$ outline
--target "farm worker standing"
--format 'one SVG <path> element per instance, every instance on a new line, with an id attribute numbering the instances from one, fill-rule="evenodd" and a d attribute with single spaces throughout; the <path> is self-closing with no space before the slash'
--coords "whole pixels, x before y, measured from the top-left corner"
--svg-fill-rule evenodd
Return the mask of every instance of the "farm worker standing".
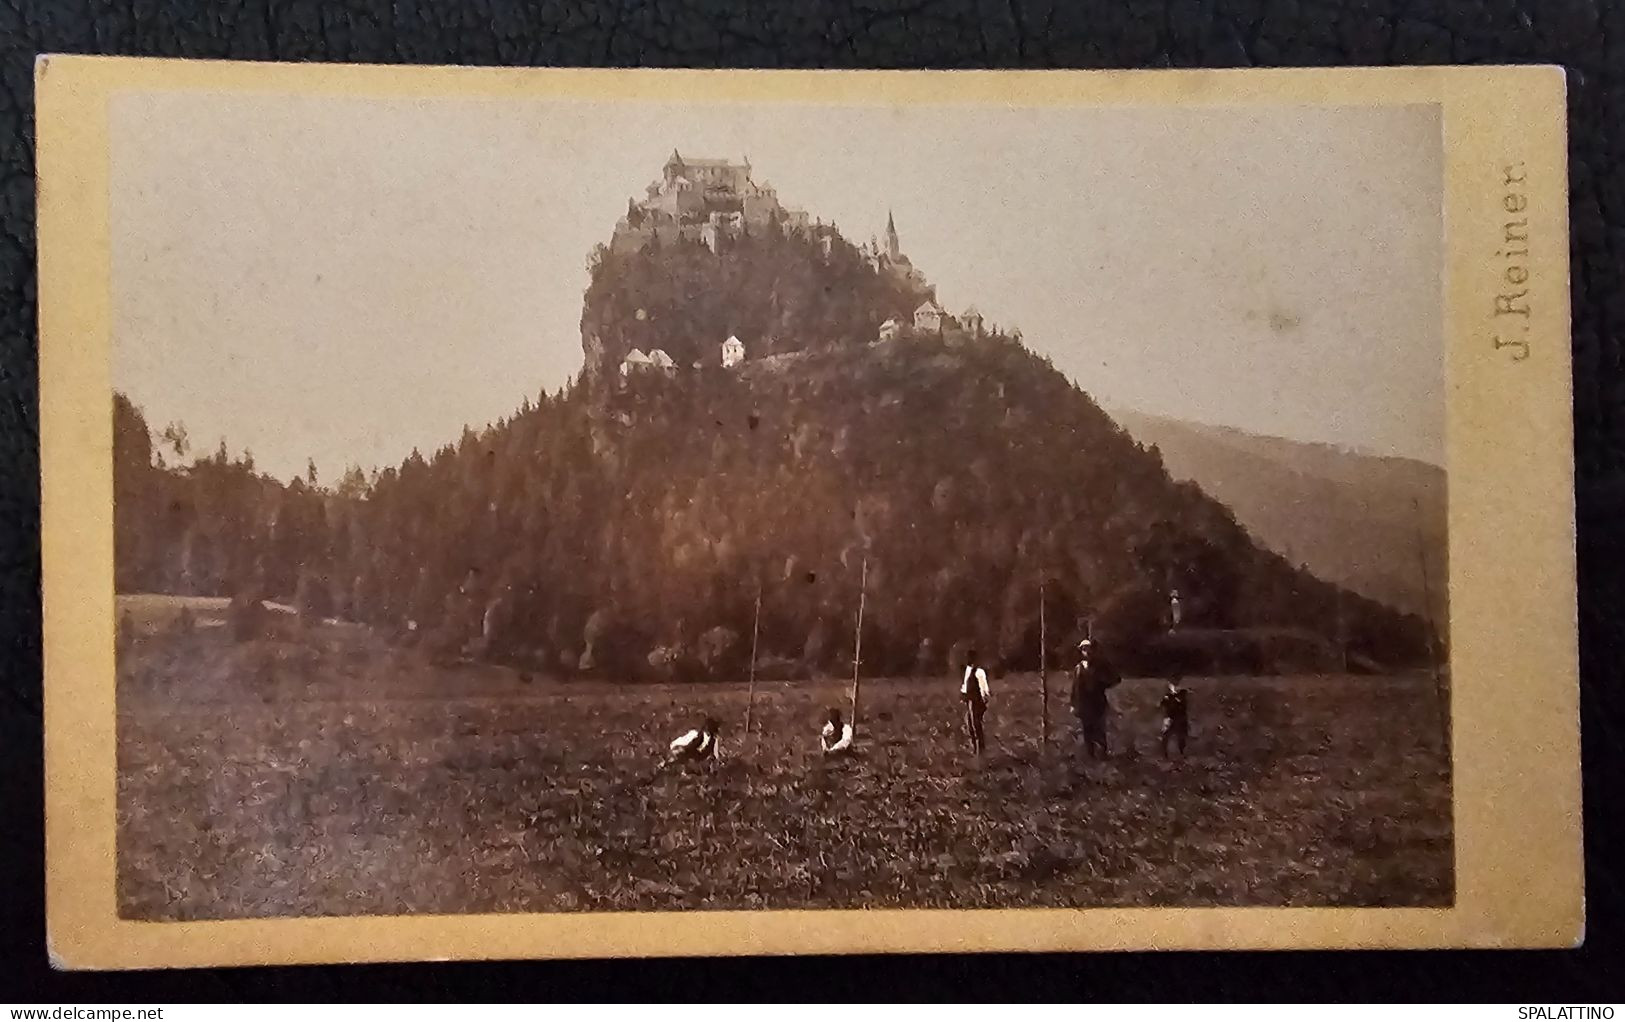
<path id="1" fill-rule="evenodd" d="M 854 734 L 852 725 L 843 721 L 841 711 L 836 708 L 831 708 L 826 722 L 821 730 L 820 741 L 822 752 L 827 755 L 841 755 L 851 750 Z"/>
<path id="2" fill-rule="evenodd" d="M 1122 679 L 1094 648 L 1093 640 L 1086 638 L 1079 643 L 1079 659 L 1075 668 L 1070 702 L 1083 732 L 1085 756 L 1104 759 L 1108 756 L 1107 727 L 1110 708 L 1107 692 Z"/>
<path id="3" fill-rule="evenodd" d="M 976 651 L 972 648 L 967 654 L 959 695 L 966 705 L 966 725 L 975 754 L 979 755 L 985 751 L 985 737 L 983 720 L 990 694 L 987 672 L 979 665 Z"/>
<path id="4" fill-rule="evenodd" d="M 1184 756 L 1189 733 L 1188 718 L 1188 691 L 1180 685 L 1177 678 L 1170 681 L 1159 702 L 1163 715 L 1160 733 L 1160 741 L 1164 758 L 1168 758 L 1170 745 L 1177 744 L 1180 757 Z"/>
<path id="5" fill-rule="evenodd" d="M 700 728 L 691 730 L 671 742 L 670 753 L 672 760 L 688 760 L 715 759 L 719 758 L 718 745 L 719 722 L 708 716 L 703 722 Z"/>

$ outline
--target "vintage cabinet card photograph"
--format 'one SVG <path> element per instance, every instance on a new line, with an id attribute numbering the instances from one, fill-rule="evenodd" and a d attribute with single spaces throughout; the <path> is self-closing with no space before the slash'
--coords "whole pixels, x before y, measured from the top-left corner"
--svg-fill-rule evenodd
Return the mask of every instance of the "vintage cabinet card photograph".
<path id="1" fill-rule="evenodd" d="M 37 63 L 49 939 L 56 964 L 75 969 L 427 959 L 1014 950 L 1574 946 L 1582 933 L 1563 74 L 1555 68 L 1182 72 L 723 72 L 293 66 L 45 56 Z"/>

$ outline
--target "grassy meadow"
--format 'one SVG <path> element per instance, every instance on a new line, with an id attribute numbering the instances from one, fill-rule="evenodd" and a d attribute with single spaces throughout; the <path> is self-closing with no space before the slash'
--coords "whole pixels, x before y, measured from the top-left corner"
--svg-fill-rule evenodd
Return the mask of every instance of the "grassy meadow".
<path id="1" fill-rule="evenodd" d="M 845 703 L 846 680 L 758 684 L 752 736 L 743 735 L 747 686 L 738 683 L 681 686 L 550 680 L 487 665 L 437 666 L 354 625 L 285 623 L 273 637 L 235 644 L 224 627 L 181 627 L 160 597 L 119 598 L 136 626 L 121 650 L 118 681 L 118 888 L 122 916 L 150 920 L 363 914 L 772 908 L 1289 905 L 1442 906 L 1453 900 L 1450 782 L 1431 677 L 1191 678 L 1193 738 L 1187 759 L 1163 761 L 1156 746 L 1158 680 L 1129 680 L 1114 692 L 1113 758 L 1103 764 L 1080 761 L 1060 672 L 1050 678 L 1050 744 L 1039 745 L 1041 693 L 1036 674 L 996 677 L 988 721 L 990 751 L 980 762 L 969 753 L 951 678 L 874 679 L 863 682 L 856 757 L 828 762 L 817 754 L 816 732 L 827 706 Z M 657 770 L 667 742 L 709 712 L 724 722 L 722 761 Z"/>

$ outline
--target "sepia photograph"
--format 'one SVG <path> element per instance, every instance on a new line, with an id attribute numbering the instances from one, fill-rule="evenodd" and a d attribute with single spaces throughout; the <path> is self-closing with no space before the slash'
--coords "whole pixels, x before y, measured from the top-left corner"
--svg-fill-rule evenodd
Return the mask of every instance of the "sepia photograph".
<path id="1" fill-rule="evenodd" d="M 1560 500 L 1568 377 L 1552 358 L 1562 261 L 1559 89 L 1536 72 L 960 75 L 312 69 L 72 60 L 42 66 L 42 238 L 42 274 L 48 679 L 54 917 L 77 962 L 126 964 L 926 950 L 1562 943 L 1578 924 L 1577 792 L 1567 788 L 1573 730 L 1572 522 Z"/>
<path id="2" fill-rule="evenodd" d="M 779 908 L 1287 905 L 1438 906 L 1452 903 L 1439 121 L 1436 107 L 1057 111 L 417 103 L 132 94 L 111 105 L 119 912 L 142 921 L 296 915 Z"/>

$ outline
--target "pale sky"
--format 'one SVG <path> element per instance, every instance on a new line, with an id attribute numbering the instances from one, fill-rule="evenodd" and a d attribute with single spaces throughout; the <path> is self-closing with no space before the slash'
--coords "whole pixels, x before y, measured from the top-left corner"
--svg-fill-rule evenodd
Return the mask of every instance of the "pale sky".
<path id="1" fill-rule="evenodd" d="M 756 179 L 776 185 L 782 202 L 836 223 L 854 244 L 881 232 L 892 210 L 904 248 L 952 313 L 974 303 L 991 323 L 1013 328 L 1103 404 L 1443 463 L 1444 392 L 1440 122 L 1434 107 L 1024 110 L 1000 107 L 669 106 L 524 100 L 423 100 L 172 93 L 119 95 L 111 105 L 114 382 L 144 408 L 153 427 L 183 420 L 197 446 L 252 450 L 261 468 L 287 478 L 313 457 L 329 481 L 348 463 L 384 467 L 419 446 L 425 453 L 563 383 L 581 367 L 579 327 L 586 258 L 676 148 L 690 156 L 750 158 Z"/>

